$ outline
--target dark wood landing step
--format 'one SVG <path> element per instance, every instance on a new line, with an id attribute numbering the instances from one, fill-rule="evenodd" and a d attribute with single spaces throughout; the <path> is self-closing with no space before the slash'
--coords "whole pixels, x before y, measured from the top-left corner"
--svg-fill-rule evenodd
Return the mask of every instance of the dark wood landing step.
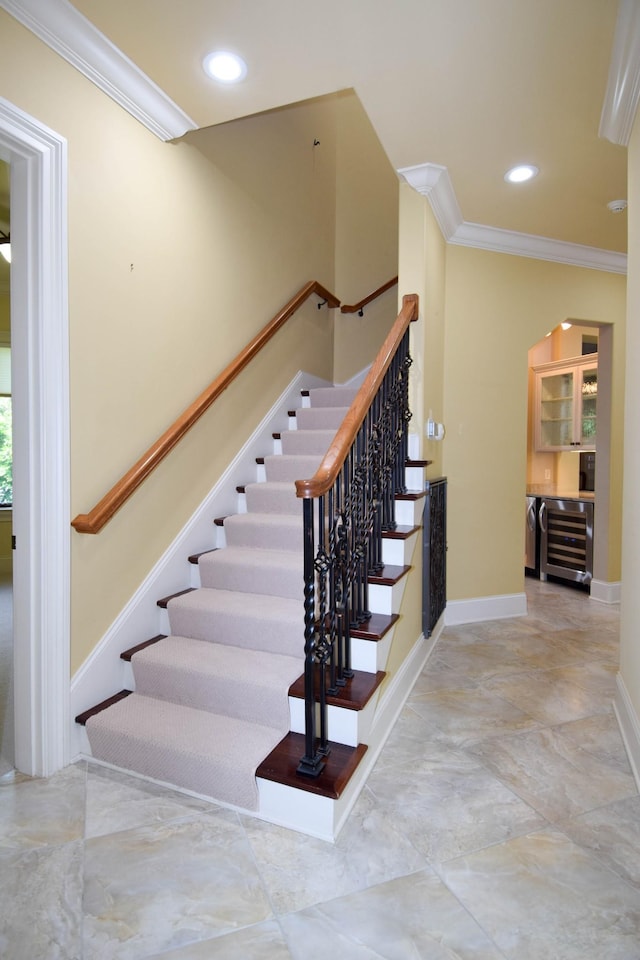
<path id="1" fill-rule="evenodd" d="M 405 466 L 410 467 L 427 467 L 433 463 L 433 460 L 415 459 L 411 459 L 407 458 L 405 461 Z"/>
<path id="2" fill-rule="evenodd" d="M 131 694 L 134 691 L 128 690 L 123 690 L 113 696 L 76 716 L 75 722 L 82 725 L 86 725 L 87 720 L 91 717 L 103 711 Z"/>
<path id="3" fill-rule="evenodd" d="M 327 696 L 327 704 L 355 711 L 360 711 L 364 708 L 386 676 L 385 671 L 379 671 L 375 674 L 362 671 L 354 671 L 354 676 L 346 680 L 345 686 L 340 688 L 338 693 L 334 696 Z M 304 699 L 304 675 L 294 682 L 289 689 L 289 696 Z M 315 696 L 317 702 L 319 699 L 319 672 L 316 673 Z"/>
<path id="4" fill-rule="evenodd" d="M 338 799 L 344 790 L 367 749 L 367 745 L 361 744 L 356 747 L 330 742 L 330 752 L 322 771 L 317 778 L 298 773 L 297 769 L 305 750 L 305 740 L 304 735 L 290 732 L 259 766 L 256 771 L 256 777 L 279 783 L 332 799 Z"/>

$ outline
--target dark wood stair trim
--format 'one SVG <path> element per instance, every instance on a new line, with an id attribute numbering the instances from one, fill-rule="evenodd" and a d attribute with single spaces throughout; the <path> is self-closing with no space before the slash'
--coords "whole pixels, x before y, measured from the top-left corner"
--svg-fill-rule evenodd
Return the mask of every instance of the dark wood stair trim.
<path id="1" fill-rule="evenodd" d="M 414 460 L 407 458 L 405 461 L 405 466 L 410 467 L 427 467 L 434 462 L 431 460 L 416 459 Z"/>
<path id="2" fill-rule="evenodd" d="M 120 659 L 130 662 L 134 654 L 162 640 L 167 638 L 167 635 L 159 634 L 130 648 L 120 654 Z"/>
<path id="3" fill-rule="evenodd" d="M 313 777 L 298 773 L 297 769 L 305 751 L 305 735 L 290 732 L 257 768 L 256 777 L 299 789 L 316 795 L 338 800 L 367 750 L 365 743 L 352 747 L 330 741 L 330 752 L 319 776 Z"/>
<path id="4" fill-rule="evenodd" d="M 383 566 L 379 573 L 370 573 L 368 577 L 369 584 L 374 584 L 388 586 L 393 586 L 412 569 L 410 565 L 403 565 L 405 566 L 387 564 Z"/>
<path id="5" fill-rule="evenodd" d="M 399 614 L 393 614 L 389 615 L 373 613 L 369 619 L 358 626 L 351 628 L 350 632 L 351 638 L 356 638 L 363 639 L 375 642 L 381 640 L 399 619 Z"/>
<path id="6" fill-rule="evenodd" d="M 393 529 L 382 531 L 382 539 L 399 539 L 403 540 L 408 539 L 422 528 L 418 525 L 413 526 L 405 525 L 398 525 Z"/>
<path id="7" fill-rule="evenodd" d="M 354 676 L 346 680 L 345 686 L 341 688 L 336 696 L 328 695 L 326 700 L 329 705 L 355 711 L 362 711 L 387 675 L 383 670 L 374 674 L 363 671 L 354 671 Z M 304 700 L 305 695 L 303 674 L 289 687 L 289 696 Z M 319 701 L 319 670 L 316 674 L 316 683 L 315 700 Z"/>
<path id="8" fill-rule="evenodd" d="M 394 498 L 395 500 L 412 501 L 416 501 L 425 497 L 426 497 L 427 490 L 407 490 L 402 493 L 397 493 Z"/>
<path id="9" fill-rule="evenodd" d="M 217 551 L 219 548 L 210 548 L 210 549 L 202 551 L 198 553 L 190 555 L 188 558 L 188 562 L 192 564 L 198 564 L 200 557 Z"/>
<path id="10" fill-rule="evenodd" d="M 157 601 L 157 606 L 166 609 L 169 601 L 174 598 L 185 595 L 193 591 L 197 588 L 190 587 L 183 590 L 177 592 L 166 597 L 162 598 Z"/>
<path id="11" fill-rule="evenodd" d="M 76 716 L 75 722 L 81 725 L 86 725 L 87 720 L 112 706 L 116 703 L 130 695 L 134 691 L 123 689 L 118 693 Z"/>

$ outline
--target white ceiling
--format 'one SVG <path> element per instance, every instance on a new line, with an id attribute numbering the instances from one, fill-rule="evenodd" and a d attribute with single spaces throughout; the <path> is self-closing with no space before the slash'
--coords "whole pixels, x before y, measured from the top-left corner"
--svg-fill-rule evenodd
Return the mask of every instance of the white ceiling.
<path id="1" fill-rule="evenodd" d="M 446 168 L 463 221 L 616 252 L 626 252 L 626 213 L 612 215 L 605 204 L 626 197 L 626 148 L 598 136 L 618 13 L 618 0 L 326 0 L 314 4 L 303 0 L 90 0 L 75 0 L 74 6 L 165 93 L 200 128 L 344 89 L 355 89 L 395 169 L 432 163 Z M 219 47 L 239 52 L 248 64 L 248 77 L 236 87 L 220 86 L 206 77 L 201 65 L 204 54 Z M 528 185 L 508 186 L 502 177 L 509 165 L 527 161 L 540 167 L 540 175 Z M 54 0 L 1 0 L 1 5 L 47 7 Z"/>

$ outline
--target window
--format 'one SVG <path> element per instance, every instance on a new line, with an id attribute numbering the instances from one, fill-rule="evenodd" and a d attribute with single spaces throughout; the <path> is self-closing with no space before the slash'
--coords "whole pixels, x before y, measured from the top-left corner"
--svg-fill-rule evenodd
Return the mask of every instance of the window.
<path id="1" fill-rule="evenodd" d="M 11 348 L 7 346 L 0 346 L 0 507 L 10 507 L 12 503 L 12 412 L 11 389 Z"/>

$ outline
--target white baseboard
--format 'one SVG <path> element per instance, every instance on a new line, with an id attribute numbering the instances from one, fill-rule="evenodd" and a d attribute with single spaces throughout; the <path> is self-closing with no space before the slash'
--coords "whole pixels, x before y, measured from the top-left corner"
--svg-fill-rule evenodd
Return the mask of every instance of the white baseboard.
<path id="1" fill-rule="evenodd" d="M 358 388 L 359 389 L 362 385 L 366 377 L 369 372 L 371 365 L 369 365 L 363 369 L 348 380 L 344 382 L 341 386 Z"/>
<path id="2" fill-rule="evenodd" d="M 621 595 L 621 582 L 609 582 L 592 579 L 590 586 L 590 598 L 597 601 L 609 604 L 619 603 Z"/>
<path id="3" fill-rule="evenodd" d="M 525 593 L 473 598 L 464 600 L 447 602 L 444 618 L 445 625 L 450 626 L 489 620 L 523 616 L 527 615 L 527 602 Z"/>
<path id="4" fill-rule="evenodd" d="M 299 405 L 301 389 L 328 385 L 326 380 L 299 372 L 276 401 L 213 488 L 153 568 L 71 681 L 70 696 L 71 737 L 69 754 L 73 757 L 86 752 L 88 742 L 83 728 L 74 722 L 74 717 L 124 688 L 127 666 L 120 658 L 120 653 L 160 632 L 160 613 L 156 603 L 158 599 L 191 586 L 191 572 L 187 560 L 188 556 L 212 548 L 214 543 L 213 518 L 238 512 L 236 485 L 246 483 L 256 472 L 255 458 L 270 452 L 273 444 L 272 433 L 288 429 L 288 410 Z"/>
<path id="5" fill-rule="evenodd" d="M 637 714 L 632 703 L 622 677 L 618 673 L 616 694 L 613 705 L 632 770 L 637 786 L 640 791 L 640 719 Z"/>

